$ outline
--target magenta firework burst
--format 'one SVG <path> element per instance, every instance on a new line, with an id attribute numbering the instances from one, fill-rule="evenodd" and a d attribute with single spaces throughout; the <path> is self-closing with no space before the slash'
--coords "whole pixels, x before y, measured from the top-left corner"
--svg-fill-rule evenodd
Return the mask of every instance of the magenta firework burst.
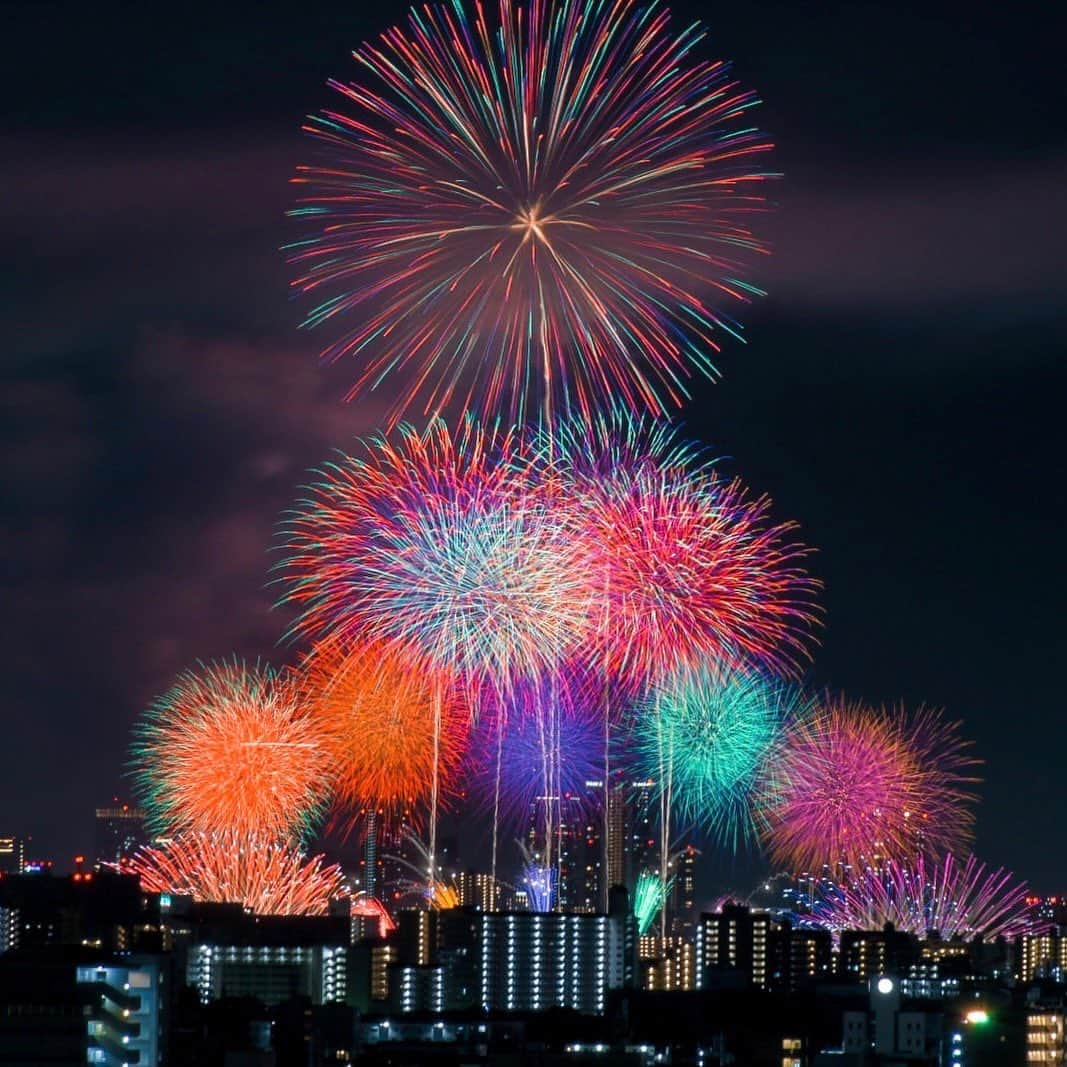
<path id="1" fill-rule="evenodd" d="M 1032 931 L 1034 924 L 1027 898 L 1028 886 L 1000 867 L 992 871 L 972 856 L 961 864 L 950 854 L 940 862 L 925 862 L 921 856 L 910 864 L 891 861 L 882 869 L 863 871 L 820 900 L 814 911 L 814 918 L 832 930 L 879 930 L 891 922 L 896 929 L 922 938 L 934 931 L 943 939 L 1012 938 Z"/>
<path id="2" fill-rule="evenodd" d="M 698 25 L 673 33 L 665 10 L 627 0 L 500 1 L 497 6 L 459 3 L 413 8 L 407 28 L 395 27 L 354 52 L 366 80 L 329 83 L 344 99 L 304 127 L 325 150 L 325 161 L 298 170 L 301 199 L 293 214 L 307 225 L 307 235 L 288 250 L 300 273 L 294 286 L 316 301 L 307 324 L 335 323 L 339 335 L 324 355 L 358 359 L 351 397 L 395 377 L 399 383 L 396 415 L 415 408 L 438 415 L 454 401 L 461 410 L 507 413 L 521 422 L 540 405 L 591 412 L 604 394 L 659 413 L 682 402 L 693 371 L 714 377 L 713 356 L 723 335 L 740 336 L 734 313 L 760 291 L 745 279 L 754 256 L 767 251 L 752 226 L 766 207 L 762 190 L 770 142 L 750 124 L 755 95 L 739 86 L 726 63 L 699 57 L 705 31 Z"/>
<path id="3" fill-rule="evenodd" d="M 773 673 L 792 674 L 807 655 L 810 626 L 819 618 L 814 598 L 818 585 L 801 566 L 809 550 L 794 539 L 794 524 L 773 522 L 768 497 L 752 497 L 740 482 L 720 476 L 713 461 L 668 429 L 615 412 L 603 419 L 574 420 L 541 443 L 542 458 L 548 455 L 561 493 L 576 513 L 578 551 L 584 554 L 582 569 L 592 587 L 593 616 L 590 643 L 613 675 L 638 689 L 661 676 L 685 667 L 696 669 L 705 661 L 757 664 Z"/>
<path id="4" fill-rule="evenodd" d="M 788 731 L 768 782 L 768 826 L 766 841 L 772 859 L 795 870 L 818 872 L 825 865 L 861 870 L 882 865 L 888 858 L 901 862 L 918 853 L 933 857 L 965 849 L 971 837 L 974 771 L 976 763 L 958 732 L 958 723 L 945 721 L 937 711 L 921 710 L 909 718 L 902 709 L 877 709 L 838 698 L 828 698 L 814 715 L 799 719 Z"/>

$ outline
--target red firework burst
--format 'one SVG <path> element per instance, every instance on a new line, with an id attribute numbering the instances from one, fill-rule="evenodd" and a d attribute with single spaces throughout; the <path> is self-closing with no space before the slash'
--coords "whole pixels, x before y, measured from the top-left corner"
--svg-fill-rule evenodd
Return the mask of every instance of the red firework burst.
<path id="1" fill-rule="evenodd" d="M 137 875 L 145 891 L 187 895 L 198 901 L 239 903 L 259 915 L 321 915 L 327 913 L 329 900 L 342 894 L 343 875 L 339 867 L 324 864 L 323 856 L 308 857 L 296 850 L 261 837 L 230 833 L 216 834 L 187 833 L 164 845 L 140 849 L 124 869 Z"/>

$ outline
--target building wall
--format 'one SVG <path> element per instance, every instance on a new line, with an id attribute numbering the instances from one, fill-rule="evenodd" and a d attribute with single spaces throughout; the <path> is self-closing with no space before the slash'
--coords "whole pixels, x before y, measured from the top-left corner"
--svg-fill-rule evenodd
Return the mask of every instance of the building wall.
<path id="1" fill-rule="evenodd" d="M 496 913 L 481 916 L 480 961 L 481 1005 L 485 1010 L 536 1011 L 562 1005 L 589 1014 L 603 1014 L 608 989 L 621 987 L 624 979 L 624 931 L 616 918 L 605 915 Z"/>
<path id="2" fill-rule="evenodd" d="M 87 1020 L 88 1046 L 88 1063 L 109 1067 L 135 1062 L 141 1067 L 153 1067 L 161 1062 L 165 1046 L 166 1006 L 169 991 L 165 987 L 165 969 L 160 961 L 132 958 L 127 965 L 104 964 L 79 966 L 76 973 L 78 985 L 89 987 L 96 1001 Z"/>

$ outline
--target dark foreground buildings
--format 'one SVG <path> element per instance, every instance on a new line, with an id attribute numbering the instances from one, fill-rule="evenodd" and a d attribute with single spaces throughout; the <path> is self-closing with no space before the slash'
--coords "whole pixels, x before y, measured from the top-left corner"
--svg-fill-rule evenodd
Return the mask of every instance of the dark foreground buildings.
<path id="1" fill-rule="evenodd" d="M 197 905 L 187 899 L 143 892 L 130 876 L 80 870 L 69 877 L 9 874 L 0 880 L 0 1065 L 138 1064 L 211 1065 L 463 1064 L 742 1065 L 749 1067 L 967 1067 L 1067 1063 L 1067 940 L 1054 931 L 1009 945 L 919 939 L 892 929 L 844 932 L 836 944 L 824 930 L 803 928 L 736 904 L 701 916 L 689 933 L 638 934 L 625 889 L 613 890 L 608 912 L 491 912 L 473 904 L 442 911 L 400 910 L 391 929 L 341 901 L 332 915 L 314 918 L 255 917 L 235 905 Z"/>

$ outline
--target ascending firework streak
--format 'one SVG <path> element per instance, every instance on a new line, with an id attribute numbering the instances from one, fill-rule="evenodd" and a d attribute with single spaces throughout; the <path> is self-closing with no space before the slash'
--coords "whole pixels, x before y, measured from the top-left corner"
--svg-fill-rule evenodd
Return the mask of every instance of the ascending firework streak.
<path id="1" fill-rule="evenodd" d="M 540 862 L 537 855 L 520 842 L 516 842 L 522 858 L 521 869 L 521 885 L 526 894 L 529 908 L 532 912 L 545 913 L 553 910 L 558 900 L 559 878 L 559 871 L 550 864 Z"/>
<path id="2" fill-rule="evenodd" d="M 1002 868 L 991 870 L 971 856 L 962 865 L 948 854 L 941 863 L 927 863 L 920 857 L 911 864 L 890 861 L 883 870 L 867 870 L 821 900 L 814 909 L 814 918 L 835 932 L 848 929 L 877 930 L 891 922 L 896 929 L 923 938 L 934 930 L 943 940 L 1013 938 L 1033 931 L 1034 922 L 1026 901 L 1028 887 Z"/>
<path id="3" fill-rule="evenodd" d="M 774 862 L 817 875 L 825 865 L 855 872 L 883 865 L 886 859 L 902 862 L 919 852 L 935 860 L 948 852 L 964 853 L 971 836 L 974 777 L 969 773 L 978 763 L 958 733 L 958 723 L 944 721 L 937 712 L 922 710 L 909 718 L 902 709 L 876 709 L 831 696 L 813 716 L 798 719 L 787 731 L 767 786 L 765 843 Z"/>
<path id="4" fill-rule="evenodd" d="M 480 730 L 471 770 L 476 791 L 491 798 L 495 823 L 516 823 L 533 813 L 536 834 L 543 835 L 543 863 L 561 848 L 564 802 L 578 806 L 588 799 L 588 783 L 597 776 L 601 741 L 597 710 L 598 698 L 592 673 L 586 668 L 564 665 L 549 676 L 521 680 L 513 686 L 500 707 L 499 693 L 493 692 L 481 703 L 486 726 Z"/>
<path id="5" fill-rule="evenodd" d="M 667 674 L 711 660 L 727 664 L 749 661 L 777 673 L 792 673 L 807 654 L 806 627 L 818 617 L 812 600 L 818 585 L 799 566 L 807 550 L 792 540 L 793 524 L 771 524 L 768 498 L 751 498 L 739 482 L 720 478 L 712 462 L 685 448 L 670 433 L 653 431 L 654 454 L 641 457 L 627 436 L 608 424 L 570 432 L 573 440 L 590 440 L 594 449 L 570 448 L 563 473 L 575 479 L 582 569 L 600 595 L 594 600 L 593 651 L 611 677 L 638 692 Z M 659 730 L 661 877 L 666 886 L 669 858 L 673 755 L 672 737 L 663 730 L 660 711 L 652 708 Z M 627 464 L 612 463 L 617 455 L 632 457 Z"/>
<path id="6" fill-rule="evenodd" d="M 394 443 L 378 437 L 365 443 L 361 457 L 342 455 L 320 472 L 320 479 L 291 513 L 286 525 L 286 558 L 282 565 L 288 588 L 286 599 L 301 610 L 295 630 L 313 636 L 360 639 L 367 634 L 398 645 L 436 681 L 434 737 L 440 738 L 443 694 L 453 679 L 473 693 L 492 683 L 506 693 L 516 680 L 553 669 L 581 636 L 587 617 L 584 577 L 568 563 L 569 533 L 564 516 L 550 509 L 523 475 L 527 462 L 514 436 L 485 430 L 468 418 L 455 435 L 436 419 L 423 435 L 403 426 Z M 438 779 L 436 758 L 432 788 L 428 881 L 434 881 Z"/>
<path id="7" fill-rule="evenodd" d="M 156 699 L 135 728 L 131 759 L 140 792 L 155 830 L 262 834 L 273 840 L 299 838 L 310 830 L 325 806 L 330 763 L 318 723 L 306 714 L 294 677 L 261 665 L 251 666 L 236 660 L 199 666 L 197 670 L 184 672 L 167 692 Z"/>
<path id="8" fill-rule="evenodd" d="M 706 32 L 697 24 L 673 36 L 666 12 L 628 0 L 533 0 L 528 7 L 501 0 L 496 20 L 479 3 L 470 13 L 457 1 L 413 10 L 408 29 L 395 28 L 353 53 L 369 76 L 366 85 L 331 82 L 347 106 L 310 119 L 305 129 L 326 149 L 332 161 L 300 169 L 295 180 L 305 192 L 293 214 L 309 225 L 308 236 L 289 248 L 301 272 L 294 286 L 320 299 L 305 324 L 354 321 L 326 351 L 326 358 L 359 357 L 363 362 L 349 397 L 399 375 L 403 384 L 394 410 L 441 414 L 447 407 L 526 420 L 534 414 L 536 395 L 550 424 L 553 405 L 588 416 L 605 394 L 660 414 L 683 401 L 691 374 L 717 375 L 709 356 L 722 332 L 739 338 L 739 327 L 723 306 L 744 304 L 760 291 L 744 279 L 749 260 L 766 250 L 749 226 L 764 209 L 762 162 L 771 145 L 748 121 L 757 98 L 732 80 L 728 64 L 695 57 Z"/>
<path id="9" fill-rule="evenodd" d="M 197 901 L 239 903 L 259 915 L 321 915 L 326 913 L 330 899 L 342 895 L 343 875 L 338 866 L 323 866 L 323 856 L 308 858 L 298 851 L 254 835 L 189 833 L 180 835 L 166 845 L 138 849 L 124 870 L 137 875 L 144 890 L 190 896 Z"/>

